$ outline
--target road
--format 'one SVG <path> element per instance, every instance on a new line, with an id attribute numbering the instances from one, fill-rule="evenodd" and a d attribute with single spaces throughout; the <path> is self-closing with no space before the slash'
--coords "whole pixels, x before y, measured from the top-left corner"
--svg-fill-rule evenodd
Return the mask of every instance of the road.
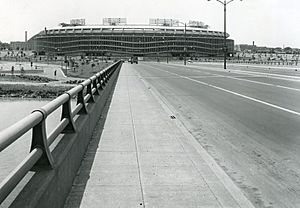
<path id="1" fill-rule="evenodd" d="M 221 64 L 199 64 L 195 63 L 184 66 L 180 64 L 152 63 L 141 63 L 137 65 L 132 65 L 144 80 L 152 86 L 151 88 L 158 93 L 174 112 L 176 118 L 180 119 L 186 127 L 198 141 L 218 163 L 241 189 L 256 207 L 300 207 L 300 79 L 300 72 L 293 69 L 229 65 L 227 71 L 223 70 Z"/>

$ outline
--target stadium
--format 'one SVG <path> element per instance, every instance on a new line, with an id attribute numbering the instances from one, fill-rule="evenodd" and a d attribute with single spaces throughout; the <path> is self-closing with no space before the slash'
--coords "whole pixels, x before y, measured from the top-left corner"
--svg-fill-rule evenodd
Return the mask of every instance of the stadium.
<path id="1" fill-rule="evenodd" d="M 189 57 L 193 58 L 202 57 L 215 57 L 222 56 L 225 48 L 228 55 L 232 54 L 234 49 L 234 41 L 228 38 L 230 34 L 226 34 L 226 49 L 224 46 L 224 33 L 222 32 L 209 30 L 207 25 L 199 24 L 199 22 L 189 22 L 189 24 L 179 25 L 180 21 L 168 19 L 150 19 L 150 24 L 146 25 L 130 25 L 126 24 L 126 19 L 120 21 L 120 18 L 114 19 L 105 19 L 102 25 L 85 25 L 85 20 L 78 23 L 74 23 L 68 24 L 62 23 L 57 27 L 49 29 L 46 28 L 42 31 L 34 36 L 30 40 L 34 46 L 34 50 L 38 53 L 45 53 L 49 55 L 80 56 L 95 56 L 118 57 L 130 57 L 134 56 L 139 57 Z"/>

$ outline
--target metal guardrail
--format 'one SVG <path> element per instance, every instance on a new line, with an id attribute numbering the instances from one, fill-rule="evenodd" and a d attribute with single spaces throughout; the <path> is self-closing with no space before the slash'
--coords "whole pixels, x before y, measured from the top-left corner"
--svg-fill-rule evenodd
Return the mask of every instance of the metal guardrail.
<path id="1" fill-rule="evenodd" d="M 29 115 L 6 129 L 0 132 L 0 152 L 8 147 L 28 131 L 32 129 L 32 141 L 29 155 L 0 183 L 0 205 L 15 187 L 24 177 L 32 169 L 40 170 L 45 169 L 53 169 L 54 161 L 50 150 L 50 146 L 60 134 L 76 133 L 76 127 L 74 123 L 74 116 L 82 114 L 87 114 L 87 103 L 95 103 L 94 95 L 100 95 L 100 91 L 104 89 L 108 81 L 116 69 L 120 66 L 121 62 L 119 61 L 104 69 L 75 87 L 66 92 L 47 104 L 40 108 L 35 110 Z M 49 135 L 46 134 L 46 118 L 53 112 L 60 107 L 62 107 L 61 121 Z M 76 106 L 72 111 L 71 106 L 71 99 L 75 97 L 77 95 L 77 102 Z"/>

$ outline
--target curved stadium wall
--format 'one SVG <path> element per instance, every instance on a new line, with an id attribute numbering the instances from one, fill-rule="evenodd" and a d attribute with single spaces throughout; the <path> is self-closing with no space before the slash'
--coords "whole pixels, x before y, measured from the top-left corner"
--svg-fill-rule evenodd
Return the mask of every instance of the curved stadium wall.
<path id="1" fill-rule="evenodd" d="M 111 56 L 128 57 L 132 56 L 145 57 L 170 56 L 177 57 L 183 56 L 194 57 L 207 57 L 222 56 L 224 47 L 224 32 L 213 31 L 201 28 L 190 27 L 186 27 L 156 26 L 143 25 L 109 26 L 99 25 L 97 26 L 73 26 L 59 27 L 42 31 L 29 40 L 33 41 L 34 47 L 37 52 L 44 52 L 48 54 L 59 55 L 78 55 Z M 233 53 L 234 41 L 230 39 L 226 39 L 227 54 Z M 228 38 L 230 36 L 226 34 Z"/>

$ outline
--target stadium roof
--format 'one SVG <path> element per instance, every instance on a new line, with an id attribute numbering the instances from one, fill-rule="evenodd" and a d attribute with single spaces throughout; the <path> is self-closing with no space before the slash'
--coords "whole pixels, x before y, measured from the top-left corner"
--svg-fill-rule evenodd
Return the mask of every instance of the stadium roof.
<path id="1" fill-rule="evenodd" d="M 85 25 L 83 26 L 59 26 L 47 29 L 47 34 L 70 33 L 85 33 L 89 31 L 90 32 L 105 32 L 109 31 L 114 32 L 131 31 L 136 32 L 140 31 L 145 33 L 149 32 L 164 33 L 162 32 L 173 33 L 184 33 L 185 31 L 185 27 L 183 26 L 167 26 L 145 25 Z M 222 32 L 210 30 L 204 28 L 200 28 L 196 27 L 186 26 L 186 32 L 187 34 L 194 33 L 198 33 L 196 34 L 215 36 L 221 37 L 225 34 Z M 42 31 L 38 34 L 42 35 L 46 31 Z M 227 36 L 229 36 L 228 33 Z"/>

